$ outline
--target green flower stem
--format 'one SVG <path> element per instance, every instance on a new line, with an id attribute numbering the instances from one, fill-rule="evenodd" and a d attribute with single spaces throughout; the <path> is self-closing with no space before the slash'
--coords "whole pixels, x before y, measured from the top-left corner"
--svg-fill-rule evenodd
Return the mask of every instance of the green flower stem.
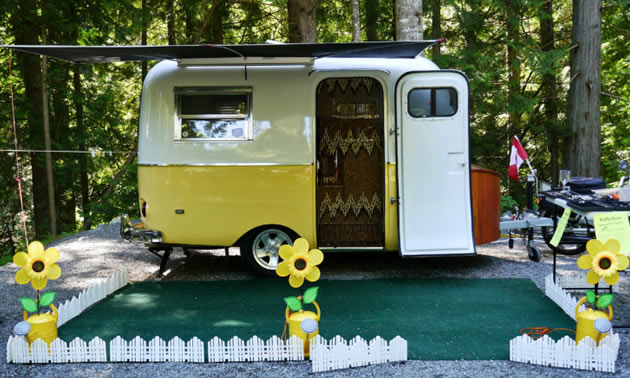
<path id="1" fill-rule="evenodd" d="M 37 296 L 37 315 L 40 315 L 39 305 L 40 301 L 40 290 L 36 290 Z"/>
<path id="2" fill-rule="evenodd" d="M 299 296 L 300 300 L 302 309 L 303 312 L 304 310 L 304 301 L 303 286 L 300 286 L 300 298 Z"/>

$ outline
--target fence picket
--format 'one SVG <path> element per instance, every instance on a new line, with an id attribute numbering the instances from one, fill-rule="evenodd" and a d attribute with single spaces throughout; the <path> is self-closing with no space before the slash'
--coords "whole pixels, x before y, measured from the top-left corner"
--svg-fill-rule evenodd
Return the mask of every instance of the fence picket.
<path id="1" fill-rule="evenodd" d="M 545 335 L 541 339 L 535 340 L 525 334 L 510 340 L 510 360 L 514 361 L 553 367 L 570 368 L 585 370 L 593 370 L 614 373 L 620 343 L 619 334 L 612 334 L 602 340 L 598 347 L 596 342 L 588 337 L 582 340 L 576 345 L 575 341 L 568 336 L 556 341 Z"/>
<path id="2" fill-rule="evenodd" d="M 395 361 L 405 361 L 407 358 L 407 341 L 398 336 L 390 341 L 389 344 L 382 338 L 377 336 L 368 343 L 363 339 L 357 336 L 348 343 L 338 335 L 328 341 L 317 335 L 311 343 L 315 347 L 311 349 L 312 372 L 320 372 L 379 363 Z"/>

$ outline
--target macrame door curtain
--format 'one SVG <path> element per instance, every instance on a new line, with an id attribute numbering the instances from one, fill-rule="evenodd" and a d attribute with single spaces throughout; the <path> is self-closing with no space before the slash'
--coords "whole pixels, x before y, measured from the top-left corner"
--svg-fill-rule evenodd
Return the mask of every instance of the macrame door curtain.
<path id="1" fill-rule="evenodd" d="M 358 77 L 328 79 L 321 82 L 317 89 L 317 153 L 318 169 L 317 174 L 318 244 L 325 247 L 384 247 L 384 218 L 383 213 L 384 183 L 383 92 L 380 84 L 372 78 Z"/>

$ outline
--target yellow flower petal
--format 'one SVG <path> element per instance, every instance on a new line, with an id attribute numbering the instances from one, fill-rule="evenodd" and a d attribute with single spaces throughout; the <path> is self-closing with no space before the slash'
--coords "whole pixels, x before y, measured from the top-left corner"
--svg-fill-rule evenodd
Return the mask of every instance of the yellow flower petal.
<path id="1" fill-rule="evenodd" d="M 56 264 L 51 264 L 48 268 L 46 275 L 47 278 L 53 280 L 57 279 L 61 276 L 62 272 L 61 268 Z"/>
<path id="2" fill-rule="evenodd" d="M 309 244 L 307 240 L 303 238 L 298 238 L 294 243 L 294 247 L 296 251 L 297 254 L 303 254 L 307 253 L 309 248 Z"/>
<path id="3" fill-rule="evenodd" d="M 281 277 L 285 277 L 289 275 L 290 274 L 289 267 L 289 263 L 285 261 L 283 261 L 277 265 L 276 270 L 277 275 Z"/>
<path id="4" fill-rule="evenodd" d="M 608 276 L 605 276 L 604 279 L 608 285 L 615 285 L 617 282 L 619 278 L 619 274 L 617 272 L 613 272 L 615 273 Z"/>
<path id="5" fill-rule="evenodd" d="M 626 256 L 621 254 L 617 254 L 616 257 L 617 261 L 616 265 L 618 270 L 623 270 L 627 269 L 630 264 L 630 259 Z"/>
<path id="6" fill-rule="evenodd" d="M 22 252 L 19 252 L 13 256 L 13 262 L 17 265 L 21 267 L 24 267 L 28 262 L 28 256 L 26 253 Z"/>
<path id="7" fill-rule="evenodd" d="M 15 278 L 16 282 L 21 285 L 25 285 L 31 281 L 31 279 L 26 270 L 27 269 L 21 269 L 16 273 Z"/>
<path id="8" fill-rule="evenodd" d="M 592 268 L 593 261 L 593 257 L 590 255 L 584 255 L 579 258 L 578 257 L 577 264 L 580 269 L 582 269 L 587 270 Z"/>
<path id="9" fill-rule="evenodd" d="M 616 239 L 608 239 L 604 244 L 604 249 L 608 251 L 614 253 L 612 254 L 616 254 L 620 251 L 621 247 L 620 242 Z"/>
<path id="10" fill-rule="evenodd" d="M 47 279 L 45 278 L 34 278 L 32 282 L 32 286 L 37 290 L 41 290 L 45 288 L 47 284 Z"/>
<path id="11" fill-rule="evenodd" d="M 590 270 L 587 274 L 586 279 L 589 284 L 593 285 L 599 282 L 601 278 L 601 276 L 592 270 Z"/>
<path id="12" fill-rule="evenodd" d="M 318 267 L 314 266 L 313 265 L 309 272 L 305 275 L 305 277 L 308 281 L 313 282 L 317 281 L 320 277 L 320 271 Z"/>
<path id="13" fill-rule="evenodd" d="M 43 258 L 44 254 L 44 247 L 42 243 L 38 241 L 34 241 L 29 244 L 28 249 L 28 253 L 31 258 Z"/>
<path id="14" fill-rule="evenodd" d="M 316 249 L 313 249 L 307 253 L 308 258 L 310 263 L 314 265 L 318 265 L 322 262 L 324 258 L 323 254 L 320 250 Z"/>
<path id="15" fill-rule="evenodd" d="M 289 284 L 294 288 L 298 288 L 302 286 L 304 281 L 304 278 L 301 276 L 291 275 L 289 279 Z"/>
<path id="16" fill-rule="evenodd" d="M 55 248 L 48 248 L 44 253 L 44 260 L 47 265 L 52 264 L 58 261 L 59 257 L 59 251 Z"/>
<path id="17" fill-rule="evenodd" d="M 595 256 L 604 249 L 604 244 L 600 241 L 596 239 L 592 239 L 587 242 L 586 248 L 588 252 L 591 256 Z"/>
<path id="18" fill-rule="evenodd" d="M 295 252 L 294 248 L 290 245 L 282 245 L 279 250 L 279 254 L 281 258 L 285 260 L 289 260 L 295 253 Z"/>

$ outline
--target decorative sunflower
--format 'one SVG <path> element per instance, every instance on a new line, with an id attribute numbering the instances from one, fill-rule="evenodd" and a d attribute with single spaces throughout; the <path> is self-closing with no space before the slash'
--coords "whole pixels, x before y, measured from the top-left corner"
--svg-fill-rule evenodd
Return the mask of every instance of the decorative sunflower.
<path id="1" fill-rule="evenodd" d="M 46 287 L 48 279 L 54 280 L 60 277 L 62 273 L 61 268 L 56 263 L 59 258 L 59 251 L 54 248 L 49 248 L 45 250 L 43 244 L 38 241 L 34 241 L 28 245 L 28 253 L 20 252 L 13 256 L 13 262 L 22 268 L 16 274 L 15 278 L 17 283 L 23 285 L 27 284 L 31 282 L 34 289 L 41 290 Z"/>
<path id="2" fill-rule="evenodd" d="M 289 276 L 289 284 L 296 289 L 302 286 L 305 278 L 311 282 L 317 281 L 320 277 L 320 269 L 316 266 L 323 261 L 323 253 L 317 249 L 309 250 L 309 245 L 307 239 L 299 238 L 294 242 L 293 246 L 289 245 L 283 245 L 279 251 L 279 255 L 285 260 L 278 264 L 275 272 L 281 277 Z"/>
<path id="3" fill-rule="evenodd" d="M 591 269 L 588 273 L 586 278 L 588 283 L 593 285 L 599 282 L 602 277 L 608 285 L 613 285 L 617 283 L 619 276 L 617 271 L 628 268 L 630 261 L 625 255 L 619 253 L 621 248 L 619 241 L 615 239 L 610 239 L 603 243 L 599 240 L 593 239 L 587 243 L 586 248 L 589 254 L 581 256 L 577 261 L 578 267 L 585 270 Z"/>

